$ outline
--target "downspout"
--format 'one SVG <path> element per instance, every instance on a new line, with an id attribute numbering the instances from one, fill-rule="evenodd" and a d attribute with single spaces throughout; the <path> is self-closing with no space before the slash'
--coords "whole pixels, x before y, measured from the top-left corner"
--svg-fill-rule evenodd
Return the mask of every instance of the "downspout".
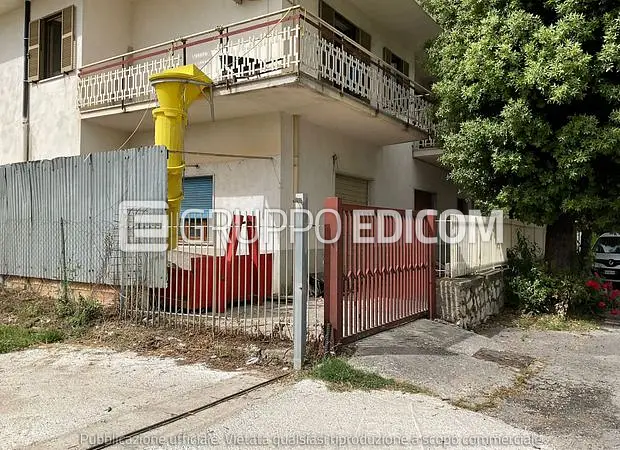
<path id="1" fill-rule="evenodd" d="M 293 130 L 293 182 L 293 196 L 300 192 L 299 189 L 299 115 L 292 115 L 293 124 L 292 122 Z"/>
<path id="2" fill-rule="evenodd" d="M 29 33 L 31 17 L 31 0 L 25 0 L 24 7 L 24 67 L 23 90 L 23 108 L 22 115 L 23 137 L 23 149 L 24 161 L 29 161 L 30 157 L 30 122 L 29 118 L 30 114 L 30 85 L 28 81 L 28 69 L 29 39 Z"/>

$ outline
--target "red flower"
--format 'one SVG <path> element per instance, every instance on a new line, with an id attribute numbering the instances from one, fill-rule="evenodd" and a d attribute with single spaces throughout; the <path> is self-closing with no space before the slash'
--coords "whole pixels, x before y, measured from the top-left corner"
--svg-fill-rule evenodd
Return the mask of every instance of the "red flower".
<path id="1" fill-rule="evenodd" d="M 619 315 L 620 314 L 620 310 L 616 309 L 612 309 L 610 313 L 615 316 L 615 315 Z"/>
<path id="2" fill-rule="evenodd" d="M 600 275 L 596 272 L 595 271 L 594 275 L 596 278 L 600 278 Z"/>
<path id="3" fill-rule="evenodd" d="M 600 290 L 600 285 L 597 281 L 593 280 L 588 280 L 586 284 L 586 286 L 592 288 L 597 291 Z"/>
<path id="4" fill-rule="evenodd" d="M 614 300 L 620 296 L 620 290 L 613 290 L 610 294 L 610 299 L 613 300 Z"/>
<path id="5" fill-rule="evenodd" d="M 611 281 L 608 281 L 602 285 L 603 289 L 607 290 L 611 290 L 613 287 L 613 285 Z"/>
<path id="6" fill-rule="evenodd" d="M 606 307 L 606 303 L 602 301 L 601 300 L 598 304 L 598 307 L 602 309 L 604 309 Z"/>

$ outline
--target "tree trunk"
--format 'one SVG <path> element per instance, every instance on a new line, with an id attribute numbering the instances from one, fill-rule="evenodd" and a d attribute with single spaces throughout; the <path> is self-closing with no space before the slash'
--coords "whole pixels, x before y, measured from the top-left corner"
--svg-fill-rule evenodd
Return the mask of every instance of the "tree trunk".
<path id="1" fill-rule="evenodd" d="M 556 222 L 547 226 L 546 234 L 545 259 L 552 271 L 568 271 L 572 269 L 576 260 L 577 247 L 575 222 L 569 216 L 561 215 Z"/>
<path id="2" fill-rule="evenodd" d="M 591 260 L 591 256 L 592 234 L 593 236 L 592 230 L 588 228 L 581 229 L 581 238 L 579 255 L 579 259 L 580 269 L 584 271 L 589 269 L 592 262 Z"/>

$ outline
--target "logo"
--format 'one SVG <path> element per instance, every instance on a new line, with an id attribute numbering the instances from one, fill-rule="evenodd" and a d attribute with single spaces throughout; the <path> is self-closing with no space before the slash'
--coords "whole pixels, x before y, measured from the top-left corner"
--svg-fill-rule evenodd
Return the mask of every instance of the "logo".
<path id="1" fill-rule="evenodd" d="M 609 260 L 607 264 L 608 264 L 609 267 L 614 267 L 616 263 L 615 262 L 614 260 Z"/>
<path id="2" fill-rule="evenodd" d="M 168 204 L 164 201 L 124 201 L 119 206 L 119 249 L 126 253 L 154 253 L 167 251 L 169 236 L 175 237 L 177 243 L 194 245 L 230 242 L 233 233 L 240 244 L 250 244 L 258 240 L 265 242 L 282 242 L 288 232 L 291 244 L 295 242 L 295 237 L 314 232 L 317 242 L 326 245 L 333 244 L 343 237 L 351 240 L 351 244 L 393 244 L 403 241 L 407 244 L 418 242 L 425 244 L 458 245 L 488 243 L 493 247 L 503 243 L 503 211 L 494 211 L 488 216 L 482 216 L 481 211 L 473 211 L 467 216 L 456 210 L 448 210 L 440 213 L 436 210 L 423 210 L 416 213 L 412 210 L 377 210 L 373 209 L 347 210 L 342 213 L 329 209 L 323 209 L 315 213 L 306 209 L 298 208 L 289 211 L 270 209 L 257 210 L 250 212 L 232 211 L 220 209 L 190 209 L 182 211 L 178 219 L 169 219 Z M 610 261 L 609 266 L 615 265 L 616 261 Z"/>
<path id="3" fill-rule="evenodd" d="M 126 201 L 119 204 L 119 247 L 122 252 L 143 252 L 147 253 L 162 252 L 168 250 L 168 224 L 167 203 L 159 201 Z"/>

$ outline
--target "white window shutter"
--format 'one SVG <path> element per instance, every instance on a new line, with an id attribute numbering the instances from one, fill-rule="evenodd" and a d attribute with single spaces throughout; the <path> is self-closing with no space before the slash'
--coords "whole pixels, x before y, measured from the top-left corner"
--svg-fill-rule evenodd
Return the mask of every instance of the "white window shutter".
<path id="1" fill-rule="evenodd" d="M 32 82 L 40 80 L 41 56 L 41 51 L 40 38 L 41 24 L 40 20 L 35 20 L 30 22 L 29 29 L 28 56 L 28 81 Z"/>
<path id="2" fill-rule="evenodd" d="M 75 6 L 72 5 L 62 10 L 62 32 L 61 55 L 61 72 L 66 73 L 72 71 L 75 65 L 74 32 Z"/>

